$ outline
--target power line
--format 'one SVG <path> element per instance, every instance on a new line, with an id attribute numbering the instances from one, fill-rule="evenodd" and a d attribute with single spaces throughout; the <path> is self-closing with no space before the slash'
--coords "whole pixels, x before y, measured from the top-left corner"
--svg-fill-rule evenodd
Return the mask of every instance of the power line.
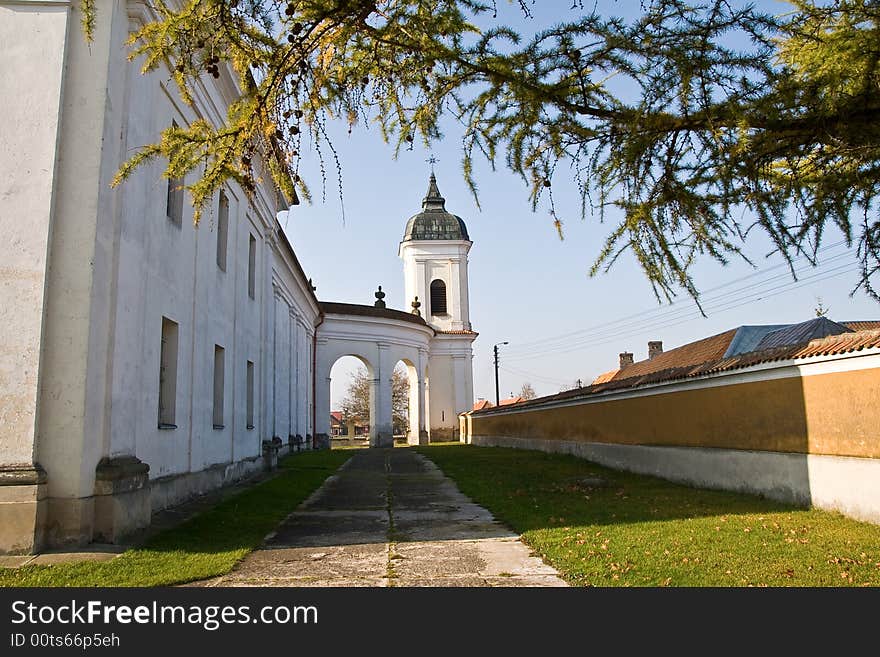
<path id="1" fill-rule="evenodd" d="M 541 383 L 556 385 L 564 385 L 569 382 L 560 380 L 510 366 L 500 365 L 501 370 L 510 374 L 527 377 L 536 380 Z"/>
<path id="2" fill-rule="evenodd" d="M 551 348 L 533 351 L 530 355 L 508 356 L 507 361 L 519 361 L 572 352 L 611 343 L 641 334 L 647 330 L 657 330 L 677 326 L 699 318 L 698 312 L 672 321 L 666 320 L 662 323 L 644 324 L 632 329 L 613 335 L 582 340 Z M 850 265 L 843 265 L 827 272 L 795 282 L 795 285 L 779 287 L 772 291 L 763 292 L 759 291 L 749 295 L 728 301 L 726 305 L 712 309 L 718 315 L 750 303 L 774 297 L 808 285 L 858 271 Z"/>
<path id="3" fill-rule="evenodd" d="M 808 284 L 813 284 L 845 273 L 858 271 L 848 262 L 832 268 L 816 272 L 812 275 L 781 285 L 766 285 L 776 278 L 747 286 L 709 300 L 703 305 L 707 313 L 717 314 L 756 301 L 800 288 Z M 549 339 L 542 347 L 539 342 L 536 347 L 527 352 L 516 352 L 507 355 L 508 360 L 528 359 L 539 355 L 586 345 L 598 339 L 604 339 L 612 329 L 609 327 L 621 323 L 619 321 L 605 323 L 606 329 L 591 328 L 582 332 L 581 337 L 575 340 L 561 341 L 557 339 Z M 648 330 L 660 329 L 680 324 L 679 319 L 689 321 L 702 317 L 696 308 L 678 308 L 668 310 L 623 331 L 616 331 L 613 339 L 622 338 Z"/>
<path id="4" fill-rule="evenodd" d="M 509 346 L 507 351 L 511 357 L 521 352 L 533 349 L 537 346 L 546 346 L 550 343 L 567 341 L 576 336 L 596 332 L 601 329 L 605 331 L 612 326 L 630 321 L 644 316 L 659 315 L 664 316 L 675 313 L 692 312 L 696 310 L 692 305 L 685 308 L 674 307 L 681 302 L 675 301 L 664 307 L 655 307 L 612 320 L 593 325 L 567 333 Z M 781 279 L 790 277 L 790 272 L 784 272 L 763 280 L 717 295 L 712 295 L 708 293 L 726 288 L 737 283 L 754 278 L 788 266 L 788 263 L 781 263 L 740 277 L 706 290 L 702 299 L 704 308 L 709 304 L 747 289 Z M 843 253 L 835 255 L 825 260 L 817 269 L 825 267 L 826 265 L 849 255 L 848 250 Z M 840 241 L 822 248 L 818 251 L 825 253 L 845 244 L 845 241 Z M 812 269 L 811 265 L 794 271 L 796 275 Z M 803 260 L 806 256 L 802 256 L 794 260 Z"/>

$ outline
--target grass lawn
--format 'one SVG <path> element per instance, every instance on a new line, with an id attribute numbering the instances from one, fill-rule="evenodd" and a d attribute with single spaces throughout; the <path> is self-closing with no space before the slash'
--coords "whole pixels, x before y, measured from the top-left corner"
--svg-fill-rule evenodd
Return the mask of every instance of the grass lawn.
<path id="1" fill-rule="evenodd" d="M 159 534 L 139 548 L 129 550 L 112 560 L 104 562 L 85 562 L 46 566 L 27 566 L 15 569 L 0 569 L 0 586 L 152 586 L 178 584 L 203 579 L 228 573 L 236 563 L 261 543 L 264 537 L 343 463 L 351 457 L 351 452 L 325 450 L 291 455 L 281 461 L 279 475 L 220 502 L 217 506 L 173 528 Z"/>
<path id="2" fill-rule="evenodd" d="M 532 451 L 459 445 L 418 447 L 419 451 L 429 457 L 469 496 L 523 536 L 524 541 L 575 586 L 880 586 L 880 526 L 859 522 L 834 513 L 796 508 L 750 495 L 695 489 L 654 478 L 610 470 L 571 456 Z M 590 477 L 603 478 L 608 486 L 594 487 L 578 480 Z"/>

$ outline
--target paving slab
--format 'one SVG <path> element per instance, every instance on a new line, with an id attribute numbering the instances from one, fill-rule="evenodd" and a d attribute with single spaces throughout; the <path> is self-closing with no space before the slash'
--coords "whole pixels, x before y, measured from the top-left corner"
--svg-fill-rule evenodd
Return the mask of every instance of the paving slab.
<path id="1" fill-rule="evenodd" d="M 264 546 L 250 554 L 228 575 L 192 584 L 196 586 L 269 586 L 330 587 L 385 586 L 478 587 L 567 586 L 555 570 L 530 552 L 519 536 L 494 519 L 489 511 L 467 498 L 428 458 L 409 448 L 361 449 L 267 537 Z"/>

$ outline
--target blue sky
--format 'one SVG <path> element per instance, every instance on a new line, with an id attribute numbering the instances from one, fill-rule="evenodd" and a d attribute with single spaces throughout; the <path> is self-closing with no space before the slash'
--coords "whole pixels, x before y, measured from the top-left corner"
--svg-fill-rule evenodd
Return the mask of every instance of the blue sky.
<path id="1" fill-rule="evenodd" d="M 634 259 L 623 256 L 609 273 L 590 278 L 587 273 L 613 223 L 613 216 L 603 226 L 594 215 L 581 221 L 576 187 L 562 170 L 553 182 L 558 215 L 563 219 L 565 239 L 560 241 L 545 206 L 532 213 L 524 183 L 503 168 L 493 172 L 484 161 L 476 166 L 482 210 L 478 209 L 461 176 L 458 134 L 451 125 L 446 138 L 426 151 L 420 143 L 394 160 L 392 147 L 383 143 L 379 130 L 358 125 L 349 135 L 345 126 L 330 126 L 333 142 L 342 163 L 343 220 L 334 167 L 330 162 L 324 202 L 312 159 L 305 168 L 315 201 L 295 208 L 284 227 L 308 276 L 313 277 L 319 299 L 372 305 L 376 288 L 382 284 L 389 307 L 404 309 L 402 265 L 396 253 L 407 219 L 418 211 L 427 186 L 431 152 L 437 157 L 436 176 L 448 210 L 465 219 L 473 244 L 469 265 L 472 324 L 481 335 L 474 344 L 475 395 L 495 400 L 491 346 L 506 340 L 510 346 L 502 347 L 501 396 L 518 392 L 524 382 L 530 382 L 539 394 L 551 394 L 579 379 L 587 383 L 600 373 L 616 367 L 619 351 L 633 351 L 637 360 L 645 358 L 648 340 L 662 340 L 666 349 L 743 324 L 787 323 L 811 319 L 820 297 L 832 320 L 880 319 L 880 306 L 861 292 L 848 296 L 857 279 L 855 252 L 835 245 L 841 237 L 828 231 L 818 269 L 805 268 L 798 283 L 790 277 L 779 256 L 766 257 L 772 248 L 762 234 L 755 233 L 746 246 L 757 267 L 736 261 L 725 267 L 705 259 L 695 268 L 697 284 L 707 300 L 708 318 L 700 317 L 693 302 L 681 296 L 673 306 L 658 303 Z M 353 362 L 343 360 L 333 369 L 332 404 L 338 409 Z M 570 1 L 541 3 L 535 10 L 538 24 L 572 5 Z M 637 2 L 610 3 L 620 11 L 639 7 Z M 768 8 L 785 7 L 783 3 L 767 2 Z"/>

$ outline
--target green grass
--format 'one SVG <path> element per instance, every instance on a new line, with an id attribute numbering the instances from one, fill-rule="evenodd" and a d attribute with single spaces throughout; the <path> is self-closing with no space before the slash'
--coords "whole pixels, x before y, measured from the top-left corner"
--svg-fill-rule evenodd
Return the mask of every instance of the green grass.
<path id="1" fill-rule="evenodd" d="M 209 510 L 157 535 L 139 548 L 128 550 L 111 561 L 70 563 L 50 566 L 27 566 L 15 569 L 0 569 L 0 586 L 156 586 L 183 583 L 221 575 L 229 572 L 237 562 L 262 543 L 263 538 L 343 463 L 350 458 L 351 452 L 325 450 L 291 455 L 281 461 L 278 475 L 221 502 Z"/>
<path id="2" fill-rule="evenodd" d="M 575 457 L 524 450 L 462 446 L 429 446 L 417 448 L 453 479 L 462 491 L 524 537 L 524 541 L 575 586 L 880 586 L 880 526 L 859 522 L 834 513 L 796 508 L 755 496 L 690 488 L 654 478 L 609 470 Z M 592 488 L 580 484 L 577 479 L 591 476 L 604 478 L 609 486 Z"/>

